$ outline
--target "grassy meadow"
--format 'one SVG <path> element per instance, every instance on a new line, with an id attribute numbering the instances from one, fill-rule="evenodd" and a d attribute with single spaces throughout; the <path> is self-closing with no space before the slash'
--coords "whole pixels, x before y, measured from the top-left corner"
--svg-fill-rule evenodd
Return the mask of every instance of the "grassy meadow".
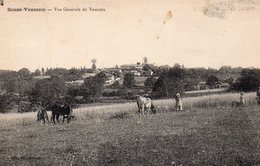
<path id="1" fill-rule="evenodd" d="M 36 112 L 17 114 L 0 114 L 0 165 L 260 165 L 260 109 L 255 100 L 255 93 L 245 93 L 247 107 L 231 107 L 232 101 L 239 101 L 239 93 L 228 93 L 197 97 L 183 98 L 184 111 L 178 112 L 174 111 L 175 100 L 171 99 L 154 101 L 154 105 L 159 107 L 158 113 L 149 116 L 141 117 L 138 116 L 136 103 L 130 103 L 84 107 L 73 110 L 75 117 L 69 124 L 65 123 L 55 124 L 49 123 L 42 125 L 36 122 Z"/>

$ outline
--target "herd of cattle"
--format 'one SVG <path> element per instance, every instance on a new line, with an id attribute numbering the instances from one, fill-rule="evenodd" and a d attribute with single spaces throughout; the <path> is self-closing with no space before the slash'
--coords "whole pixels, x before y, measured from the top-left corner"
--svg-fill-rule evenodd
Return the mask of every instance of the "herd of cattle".
<path id="1" fill-rule="evenodd" d="M 69 123 L 71 119 L 75 117 L 72 114 L 72 109 L 70 105 L 68 104 L 56 104 L 50 108 L 52 110 L 51 117 L 51 122 L 52 120 L 55 125 L 55 118 L 59 123 L 59 117 L 62 116 L 63 118 L 63 124 L 66 118 L 67 119 L 67 123 Z M 140 116 L 143 115 L 143 117 L 146 113 L 148 115 L 151 113 L 156 114 L 157 110 L 158 112 L 159 107 L 155 107 L 152 101 L 149 97 L 143 96 L 138 96 L 137 98 L 137 102 L 138 112 Z M 44 124 L 46 119 L 49 122 L 47 111 L 38 105 L 37 110 L 37 121 L 42 121 Z M 180 94 L 181 93 L 177 93 L 175 97 L 176 104 L 175 106 L 175 110 L 178 111 L 182 111 L 183 109 L 182 102 L 182 98 Z M 233 101 L 232 103 L 232 107 L 241 106 L 246 106 L 245 98 L 243 92 L 241 92 L 240 95 L 240 100 L 238 101 Z M 257 97 L 256 99 L 258 103 L 259 106 L 260 104 L 260 87 L 257 92 Z"/>
<path id="2" fill-rule="evenodd" d="M 62 105 L 58 104 L 56 104 L 50 108 L 52 110 L 51 119 L 55 125 L 55 118 L 59 123 L 59 117 L 62 116 L 63 116 L 63 124 L 66 118 L 67 119 L 67 123 L 69 123 L 71 119 L 71 118 L 75 117 L 72 114 L 72 109 L 70 105 L 66 104 Z M 43 108 L 38 105 L 36 108 L 37 110 L 37 121 L 42 121 L 44 124 L 46 119 L 49 123 L 48 113 L 47 115 L 47 110 Z"/>
<path id="3" fill-rule="evenodd" d="M 71 106 L 68 104 L 56 104 L 49 109 L 53 110 L 51 112 L 51 122 L 52 120 L 55 125 L 55 118 L 59 123 L 59 117 L 62 116 L 63 118 L 63 124 L 66 118 L 67 119 L 67 123 L 69 123 L 72 117 L 73 119 L 74 117 L 72 114 L 73 111 L 72 110 Z M 137 99 L 137 103 L 138 111 L 139 115 L 143 115 L 143 117 L 146 113 L 148 115 L 151 113 L 156 114 L 157 111 L 159 107 L 155 107 L 152 101 L 149 97 L 142 96 L 138 96 Z M 49 123 L 48 113 L 47 115 L 47 110 L 38 105 L 37 107 L 36 105 L 37 115 L 37 121 L 42 121 L 44 124 L 47 120 Z M 176 110 L 182 111 L 182 101 L 181 97 L 179 93 L 177 93 L 175 98 L 176 102 Z"/>

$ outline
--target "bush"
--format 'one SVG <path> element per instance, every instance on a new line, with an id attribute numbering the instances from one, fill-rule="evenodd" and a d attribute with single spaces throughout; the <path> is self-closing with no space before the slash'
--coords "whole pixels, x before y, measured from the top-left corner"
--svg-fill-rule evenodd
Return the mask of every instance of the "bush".
<path id="1" fill-rule="evenodd" d="M 19 105 L 20 100 L 18 95 L 14 93 L 5 93 L 7 94 L 0 95 L 0 113 L 6 113 L 8 112 L 15 107 L 18 108 L 18 103 Z"/>
<path id="2" fill-rule="evenodd" d="M 260 69 L 243 69 L 241 73 L 241 77 L 237 80 L 235 84 L 232 85 L 231 90 L 240 91 L 250 92 L 251 91 L 256 91 L 260 85 Z"/>
<path id="3" fill-rule="evenodd" d="M 184 89 L 185 83 L 184 85 L 185 70 L 181 68 L 176 67 L 162 73 L 161 75 L 154 84 L 152 93 L 155 98 L 166 97 L 171 97 L 175 96 L 175 95 L 178 91 L 179 93 L 184 91 Z"/>
<path id="4" fill-rule="evenodd" d="M 126 73 L 124 77 L 123 86 L 128 88 L 132 88 L 135 84 L 135 82 L 134 75 L 130 73 Z"/>

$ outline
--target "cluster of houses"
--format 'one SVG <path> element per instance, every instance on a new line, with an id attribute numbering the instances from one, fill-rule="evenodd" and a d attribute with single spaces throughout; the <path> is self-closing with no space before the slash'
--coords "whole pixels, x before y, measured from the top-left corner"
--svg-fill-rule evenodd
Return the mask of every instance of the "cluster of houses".
<path id="1" fill-rule="evenodd" d="M 105 73 L 106 77 L 106 79 L 105 86 L 109 86 L 114 84 L 117 81 L 121 81 L 119 80 L 123 79 L 124 74 L 128 73 L 132 73 L 133 75 L 138 77 L 145 76 L 151 76 L 153 75 L 153 71 L 152 70 L 144 71 L 143 68 L 144 64 L 142 64 L 138 62 L 139 63 L 126 65 L 121 65 L 120 67 L 114 68 L 107 68 L 92 70 L 91 72 L 85 73 L 82 75 L 82 79 L 68 82 L 66 82 L 67 85 L 71 85 L 78 86 L 82 85 L 84 83 L 84 79 L 89 77 L 93 77 L 99 73 L 101 72 Z"/>
<path id="2" fill-rule="evenodd" d="M 197 84 L 194 88 L 196 90 L 202 90 L 209 89 L 209 88 L 206 83 L 205 81 L 201 81 L 198 83 Z M 231 86 L 227 83 L 219 82 L 217 82 L 215 86 L 215 88 L 228 88 Z"/>
<path id="3" fill-rule="evenodd" d="M 146 64 L 142 64 L 138 62 L 136 64 L 122 65 L 120 66 L 121 70 L 125 72 L 125 73 L 129 72 L 133 74 L 135 76 L 151 76 L 153 75 L 153 71 L 151 70 L 145 71 L 147 70 L 143 70 L 143 66 Z"/>
<path id="4" fill-rule="evenodd" d="M 101 72 L 105 73 L 106 77 L 106 79 L 105 86 L 109 86 L 114 84 L 114 83 L 118 81 L 118 82 L 123 78 L 126 73 L 132 73 L 134 76 L 139 77 L 148 77 L 153 75 L 154 74 L 152 70 L 143 70 L 144 66 L 148 63 L 142 63 L 138 62 L 135 64 L 129 64 L 121 65 L 120 67 L 110 68 L 104 68 L 100 69 L 90 70 L 82 75 L 81 74 L 81 79 L 76 80 L 72 81 L 68 81 L 65 83 L 69 86 L 79 86 L 83 84 L 84 84 L 84 79 L 89 77 L 93 77 L 97 75 L 97 74 Z M 200 90 L 209 89 L 205 81 L 199 81 L 196 86 L 193 87 L 194 90 Z M 227 83 L 224 83 L 220 82 L 216 84 L 215 88 L 229 88 L 230 85 Z M 42 79 L 50 78 L 50 76 L 42 75 L 40 76 L 34 76 L 33 78 L 37 80 Z M 161 66 L 159 67 L 166 68 L 170 68 L 167 66 Z"/>

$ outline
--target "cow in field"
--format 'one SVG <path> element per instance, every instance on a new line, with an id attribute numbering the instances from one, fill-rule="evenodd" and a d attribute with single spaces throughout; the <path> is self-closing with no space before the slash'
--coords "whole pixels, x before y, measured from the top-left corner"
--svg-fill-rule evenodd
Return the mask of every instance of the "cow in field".
<path id="1" fill-rule="evenodd" d="M 147 112 L 148 116 L 150 111 L 153 111 L 151 112 L 155 114 L 157 109 L 154 106 L 151 99 L 147 97 L 139 96 L 137 98 L 138 114 L 139 112 L 141 116 L 141 114 L 144 115 L 145 115 Z"/>
<path id="2" fill-rule="evenodd" d="M 67 120 L 67 123 L 69 123 L 71 119 L 72 115 L 71 116 L 72 112 L 72 109 L 70 105 L 66 104 L 61 105 L 57 104 L 56 104 L 50 109 L 52 109 L 52 113 L 51 120 L 53 120 L 54 125 L 55 123 L 55 118 L 58 122 L 59 124 L 59 117 L 62 116 L 63 116 L 63 124 L 66 117 Z"/>
<path id="3" fill-rule="evenodd" d="M 48 115 L 46 110 L 40 107 L 38 107 L 36 108 L 37 112 L 37 121 L 40 121 L 44 123 L 45 125 L 45 118 L 49 123 L 49 120 Z"/>

